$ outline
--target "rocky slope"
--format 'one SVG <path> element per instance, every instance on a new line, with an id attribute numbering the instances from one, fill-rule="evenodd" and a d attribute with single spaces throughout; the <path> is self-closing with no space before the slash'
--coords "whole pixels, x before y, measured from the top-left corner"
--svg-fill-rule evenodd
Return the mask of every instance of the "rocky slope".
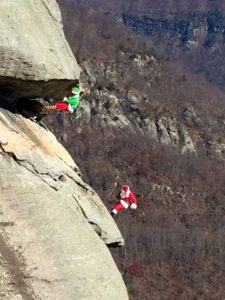
<path id="1" fill-rule="evenodd" d="M 147 135 L 163 144 L 175 146 L 182 151 L 199 152 L 203 151 L 215 156 L 219 155 L 223 157 L 224 139 L 223 131 L 224 125 L 224 94 L 220 89 L 208 83 L 202 75 L 195 75 L 176 63 L 166 61 L 159 56 L 144 39 L 127 30 L 120 24 L 114 24 L 109 18 L 103 17 L 91 9 L 76 8 L 77 15 L 75 19 L 72 12 L 76 1 L 71 1 L 70 7 L 62 4 L 66 34 L 74 52 L 78 54 L 81 61 L 83 83 L 87 86 L 87 92 L 81 104 L 82 109 L 78 111 L 79 124 L 85 120 L 99 123 L 103 126 L 121 130 L 126 128 L 143 136 Z M 92 22 L 93 25 L 87 36 L 85 28 L 89 28 L 88 22 Z M 79 21 L 83 24 L 82 28 L 79 27 Z M 79 43 L 75 40 L 79 36 Z"/>
<path id="2" fill-rule="evenodd" d="M 15 2 L 1 1 L 0 8 L 2 36 L 0 79 L 0 196 L 0 299 L 128 299 L 127 292 L 120 274 L 106 246 L 122 246 L 124 242 L 119 230 L 95 191 L 82 180 L 81 172 L 65 149 L 46 128 L 23 117 L 16 111 L 18 97 L 41 96 L 45 95 L 60 97 L 67 93 L 67 89 L 79 75 L 79 68 L 65 39 L 62 28 L 60 12 L 55 1 L 21 1 Z"/>
<path id="3" fill-rule="evenodd" d="M 131 57 L 124 56 L 122 62 L 115 63 L 86 60 L 81 63 L 82 71 L 81 77 L 86 93 L 81 102 L 79 109 L 76 114 L 75 130 L 81 133 L 87 124 L 108 130 L 109 134 L 116 136 L 119 132 L 131 135 L 137 135 L 143 138 L 150 138 L 159 143 L 177 149 L 182 153 L 188 153 L 199 154 L 206 153 L 210 156 L 224 158 L 224 147 L 225 141 L 223 131 L 224 126 L 223 107 L 223 95 L 219 90 L 208 87 L 206 82 L 202 81 L 201 88 L 196 86 L 190 93 L 186 94 L 186 90 L 191 89 L 200 78 L 193 79 L 187 75 L 173 74 L 174 78 L 168 79 L 168 75 L 172 72 L 173 66 L 166 66 L 152 56 L 135 54 Z M 63 122 L 63 127 L 51 127 L 53 131 L 63 138 L 64 143 L 69 142 L 70 138 L 65 132 L 69 132 L 71 124 L 67 118 Z M 131 68 L 128 76 L 123 75 L 124 68 Z M 177 81 L 180 81 L 180 87 L 176 91 L 174 87 Z M 214 104 L 215 96 L 218 107 Z M 129 82 L 132 77 L 136 80 Z M 204 100 L 208 103 L 206 107 Z M 184 80 L 183 76 L 187 76 Z"/>
<path id="4" fill-rule="evenodd" d="M 77 116 L 78 121 L 93 122 L 97 123 L 102 127 L 117 131 L 124 131 L 144 136 L 148 136 L 160 143 L 178 148 L 183 153 L 187 151 L 193 153 L 197 151 L 186 127 L 171 114 L 165 111 L 160 113 L 156 113 L 159 102 L 152 103 L 152 99 L 146 94 L 133 90 L 119 89 L 124 84 L 120 75 L 125 66 L 118 64 L 113 64 L 93 63 L 86 61 L 81 65 L 83 69 L 82 77 L 86 82 L 90 82 L 93 89 L 91 94 L 85 98 L 89 101 L 83 101 Z M 147 77 L 160 76 L 160 72 L 157 61 L 153 56 L 149 57 L 147 55 L 143 58 L 138 54 L 129 61 L 135 71 L 136 79 L 140 81 Z M 103 78 L 108 85 L 96 89 Z M 140 78 L 137 77 L 139 74 Z"/>

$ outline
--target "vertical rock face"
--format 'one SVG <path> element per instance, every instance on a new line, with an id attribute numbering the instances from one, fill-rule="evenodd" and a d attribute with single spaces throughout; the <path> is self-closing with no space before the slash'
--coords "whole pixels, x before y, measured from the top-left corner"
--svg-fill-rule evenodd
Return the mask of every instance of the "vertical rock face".
<path id="1" fill-rule="evenodd" d="M 51 133 L 38 125 L 18 115 L 17 116 L 1 109 L 0 114 L 0 252 L 0 269 L 4 268 L 5 278 L 0 273 L 0 291 L 4 299 L 13 299 L 13 295 L 18 293 L 25 300 L 28 294 L 31 299 L 106 299 L 128 299 L 126 290 L 120 274 L 105 244 L 123 245 L 123 239 L 113 220 L 95 192 L 83 182 L 79 175 L 79 170 L 67 152 L 57 141 Z M 12 279 L 15 284 L 15 291 L 5 288 Z M 8 281 L 1 286 L 5 279 Z"/>
<path id="2" fill-rule="evenodd" d="M 14 111 L 12 105 L 21 97 L 40 96 L 61 97 L 79 76 L 79 68 L 65 39 L 62 28 L 61 15 L 55 0 L 2 0 L 0 4 L 0 27 L 1 33 L 0 58 L 0 299 L 52 299 L 57 300 L 128 299 L 127 292 L 121 276 L 106 246 L 122 246 L 124 241 L 116 225 L 98 196 L 82 179 L 78 168 L 68 153 L 48 130 L 15 113 L 14 114 L 3 108 L 7 107 Z"/>
<path id="3" fill-rule="evenodd" d="M 16 1 L 10 0 L 4 0 L 0 2 L 0 29 L 1 33 L 0 54 L 0 87 L 8 88 L 20 91 L 29 90 L 23 80 L 40 81 L 43 83 L 35 91 L 36 95 L 45 94 L 52 88 L 49 82 L 44 84 L 43 81 L 47 81 L 62 80 L 65 86 L 73 80 L 79 78 L 79 68 L 70 48 L 65 38 L 62 26 L 61 13 L 55 0 L 20 0 Z M 31 88 L 30 93 L 34 92 Z M 48 87 L 45 89 L 45 84 Z M 5 79 L 7 76 L 7 82 Z"/>

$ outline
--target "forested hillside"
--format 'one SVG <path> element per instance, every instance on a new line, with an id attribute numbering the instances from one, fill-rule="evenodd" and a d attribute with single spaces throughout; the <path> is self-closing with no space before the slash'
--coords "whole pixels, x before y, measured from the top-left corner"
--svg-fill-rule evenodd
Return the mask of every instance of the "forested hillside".
<path id="1" fill-rule="evenodd" d="M 81 2 L 86 8 L 91 7 L 95 10 L 108 15 L 116 21 L 124 24 L 138 33 L 145 36 L 152 40 L 154 47 L 160 55 L 183 64 L 185 67 L 198 74 L 202 74 L 208 81 L 224 89 L 225 75 L 224 71 L 225 67 L 224 62 L 225 58 L 224 54 L 225 10 L 225 1 L 212 1 L 208 0 L 188 1 L 184 0 L 177 3 L 177 1 L 123 1 L 119 0 L 114 2 L 96 1 L 92 2 L 88 1 Z M 66 0 L 67 3 L 71 5 L 79 2 L 75 0 Z"/>
<path id="2" fill-rule="evenodd" d="M 132 300 L 155 299 L 223 299 L 224 291 L 224 260 L 225 246 L 224 242 L 225 208 L 224 197 L 225 171 L 224 167 L 225 139 L 224 131 L 225 127 L 225 100 L 223 92 L 212 84 L 201 75 L 194 74 L 176 62 L 167 60 L 157 52 L 150 40 L 137 35 L 123 26 L 89 8 L 74 5 L 68 1 L 61 3 L 67 37 L 82 68 L 81 82 L 86 92 L 76 115 L 72 117 L 62 113 L 53 114 L 45 121 L 76 160 L 86 179 L 100 195 L 109 209 L 115 201 L 114 181 L 129 184 L 139 200 L 137 212 L 128 210 L 117 216 L 116 221 L 125 239 L 126 244 L 125 248 L 113 252 L 127 285 Z M 183 129 L 189 139 L 186 145 L 181 134 Z M 101 2 L 91 2 L 102 10 Z M 201 1 L 203 10 L 209 9 Z M 191 142 L 194 148 L 187 147 Z"/>

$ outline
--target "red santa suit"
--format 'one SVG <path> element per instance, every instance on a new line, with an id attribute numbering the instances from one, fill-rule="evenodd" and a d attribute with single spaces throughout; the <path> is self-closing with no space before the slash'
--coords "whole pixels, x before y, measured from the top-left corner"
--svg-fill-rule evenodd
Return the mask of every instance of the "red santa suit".
<path id="1" fill-rule="evenodd" d="M 112 208 L 112 214 L 114 214 L 114 215 L 118 213 L 118 211 L 125 209 L 126 209 L 130 206 L 131 209 L 136 209 L 137 207 L 137 200 L 133 193 L 130 190 L 128 185 L 124 185 L 121 190 L 120 197 L 121 197 L 120 201 L 115 204 Z"/>

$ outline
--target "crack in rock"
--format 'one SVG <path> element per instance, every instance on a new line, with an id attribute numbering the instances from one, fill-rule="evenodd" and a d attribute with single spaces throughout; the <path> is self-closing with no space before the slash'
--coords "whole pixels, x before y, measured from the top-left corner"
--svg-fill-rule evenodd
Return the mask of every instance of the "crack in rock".
<path id="1" fill-rule="evenodd" d="M 49 177 L 51 180 L 56 182 L 58 180 L 58 176 L 57 178 L 54 178 L 54 176 L 51 176 L 50 173 L 42 173 L 38 171 L 32 163 L 26 160 L 22 160 L 18 159 L 14 153 L 13 152 L 9 152 L 5 151 L 1 145 L 0 143 L 0 148 L 4 153 L 5 154 L 12 158 L 15 162 L 29 171 L 33 174 L 37 176 L 46 184 L 51 188 L 55 190 L 56 191 L 58 190 L 57 187 L 49 183 L 43 176 Z"/>
<path id="2" fill-rule="evenodd" d="M 77 198 L 75 194 L 73 194 L 73 196 L 81 211 L 84 216 L 87 220 L 88 222 L 92 227 L 97 234 L 101 237 L 102 237 L 103 232 L 101 228 L 100 229 L 99 225 L 94 222 L 90 220 L 82 206 L 80 204 L 78 199 L 77 201 Z"/>

